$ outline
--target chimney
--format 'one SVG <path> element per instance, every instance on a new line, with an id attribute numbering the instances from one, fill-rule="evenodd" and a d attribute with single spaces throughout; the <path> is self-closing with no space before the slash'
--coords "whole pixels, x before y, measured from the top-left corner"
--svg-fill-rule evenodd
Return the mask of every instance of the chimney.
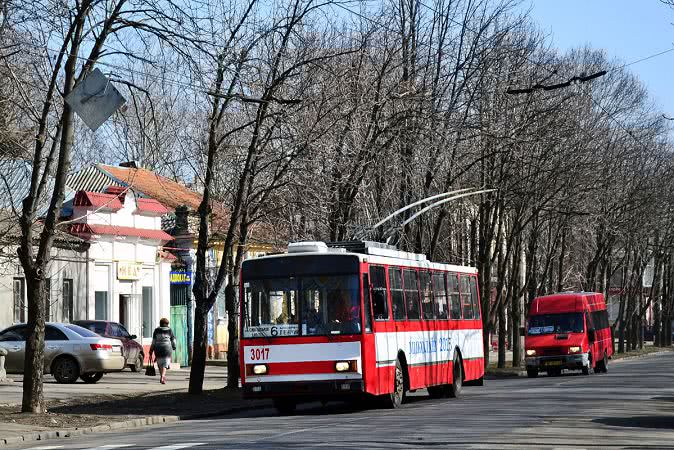
<path id="1" fill-rule="evenodd" d="M 175 208 L 175 231 L 177 235 L 184 234 L 188 234 L 188 215 L 189 211 L 187 206 L 182 205 Z"/>
<path id="2" fill-rule="evenodd" d="M 115 195 L 118 197 L 122 204 L 124 204 L 126 192 L 127 191 L 126 187 L 110 185 L 112 186 L 108 186 L 105 190 L 105 193 Z"/>
<path id="3" fill-rule="evenodd" d="M 123 167 L 137 169 L 141 166 L 140 165 L 138 162 L 139 161 L 125 161 L 127 162 L 122 162 L 118 165 L 121 167 Z"/>

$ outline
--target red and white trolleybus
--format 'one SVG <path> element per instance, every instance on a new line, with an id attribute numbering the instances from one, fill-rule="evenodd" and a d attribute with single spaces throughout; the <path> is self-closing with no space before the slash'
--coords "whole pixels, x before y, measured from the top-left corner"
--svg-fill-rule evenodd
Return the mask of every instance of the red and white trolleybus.
<path id="1" fill-rule="evenodd" d="M 482 328 L 476 268 L 429 262 L 424 255 L 403 252 L 381 243 L 353 241 L 336 243 L 310 242 L 291 243 L 286 254 L 265 256 L 244 261 L 241 272 L 241 364 L 244 395 L 249 398 L 273 398 L 276 408 L 283 413 L 292 413 L 298 401 L 322 400 L 366 394 L 379 397 L 390 407 L 400 406 L 407 391 L 427 388 L 431 397 L 458 396 L 464 383 L 481 384 L 484 372 Z"/>

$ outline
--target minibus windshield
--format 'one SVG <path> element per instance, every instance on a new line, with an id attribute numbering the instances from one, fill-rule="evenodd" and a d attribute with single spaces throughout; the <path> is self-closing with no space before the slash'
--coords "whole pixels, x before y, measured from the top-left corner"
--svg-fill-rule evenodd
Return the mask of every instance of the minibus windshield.
<path id="1" fill-rule="evenodd" d="M 529 322 L 528 335 L 535 335 L 569 333 L 582 333 L 584 329 L 583 317 L 581 313 L 560 313 L 556 314 L 548 314 L 534 315 L 529 317 Z"/>

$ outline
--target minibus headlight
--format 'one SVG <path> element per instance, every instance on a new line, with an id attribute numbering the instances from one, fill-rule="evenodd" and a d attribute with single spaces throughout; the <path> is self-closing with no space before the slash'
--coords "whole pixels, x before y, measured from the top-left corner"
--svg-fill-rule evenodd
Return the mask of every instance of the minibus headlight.
<path id="1" fill-rule="evenodd" d="M 342 372 L 349 371 L 350 369 L 350 363 L 347 361 L 337 361 L 335 364 L 335 370 L 338 372 Z"/>
<path id="2" fill-rule="evenodd" d="M 262 375 L 267 374 L 268 370 L 268 369 L 267 365 L 263 364 L 253 365 L 253 373 L 257 375 Z"/>
<path id="3" fill-rule="evenodd" d="M 532 349 L 528 349 L 527 351 L 526 349 L 526 356 L 535 356 L 536 354 L 536 350 Z"/>
<path id="4" fill-rule="evenodd" d="M 580 346 L 573 346 L 569 347 L 569 353 L 578 353 L 582 350 Z"/>

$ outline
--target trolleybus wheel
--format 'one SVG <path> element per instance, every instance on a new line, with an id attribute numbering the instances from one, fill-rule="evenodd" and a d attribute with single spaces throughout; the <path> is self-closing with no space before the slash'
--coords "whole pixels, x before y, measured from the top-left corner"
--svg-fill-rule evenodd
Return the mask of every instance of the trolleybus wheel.
<path id="1" fill-rule="evenodd" d="M 387 406 L 393 409 L 398 408 L 402 405 L 405 395 L 404 375 L 403 372 L 402 365 L 399 360 L 396 360 L 393 391 L 392 393 L 388 394 L 386 401 Z"/>
<path id="2" fill-rule="evenodd" d="M 453 383 L 449 387 L 449 397 L 454 398 L 459 397 L 462 389 L 463 381 L 463 371 L 461 361 L 455 353 L 453 364 Z"/>
<path id="3" fill-rule="evenodd" d="M 289 415 L 295 412 L 296 406 L 296 402 L 293 400 L 285 398 L 280 398 L 278 399 L 274 399 L 273 402 L 274 406 L 281 415 Z"/>

